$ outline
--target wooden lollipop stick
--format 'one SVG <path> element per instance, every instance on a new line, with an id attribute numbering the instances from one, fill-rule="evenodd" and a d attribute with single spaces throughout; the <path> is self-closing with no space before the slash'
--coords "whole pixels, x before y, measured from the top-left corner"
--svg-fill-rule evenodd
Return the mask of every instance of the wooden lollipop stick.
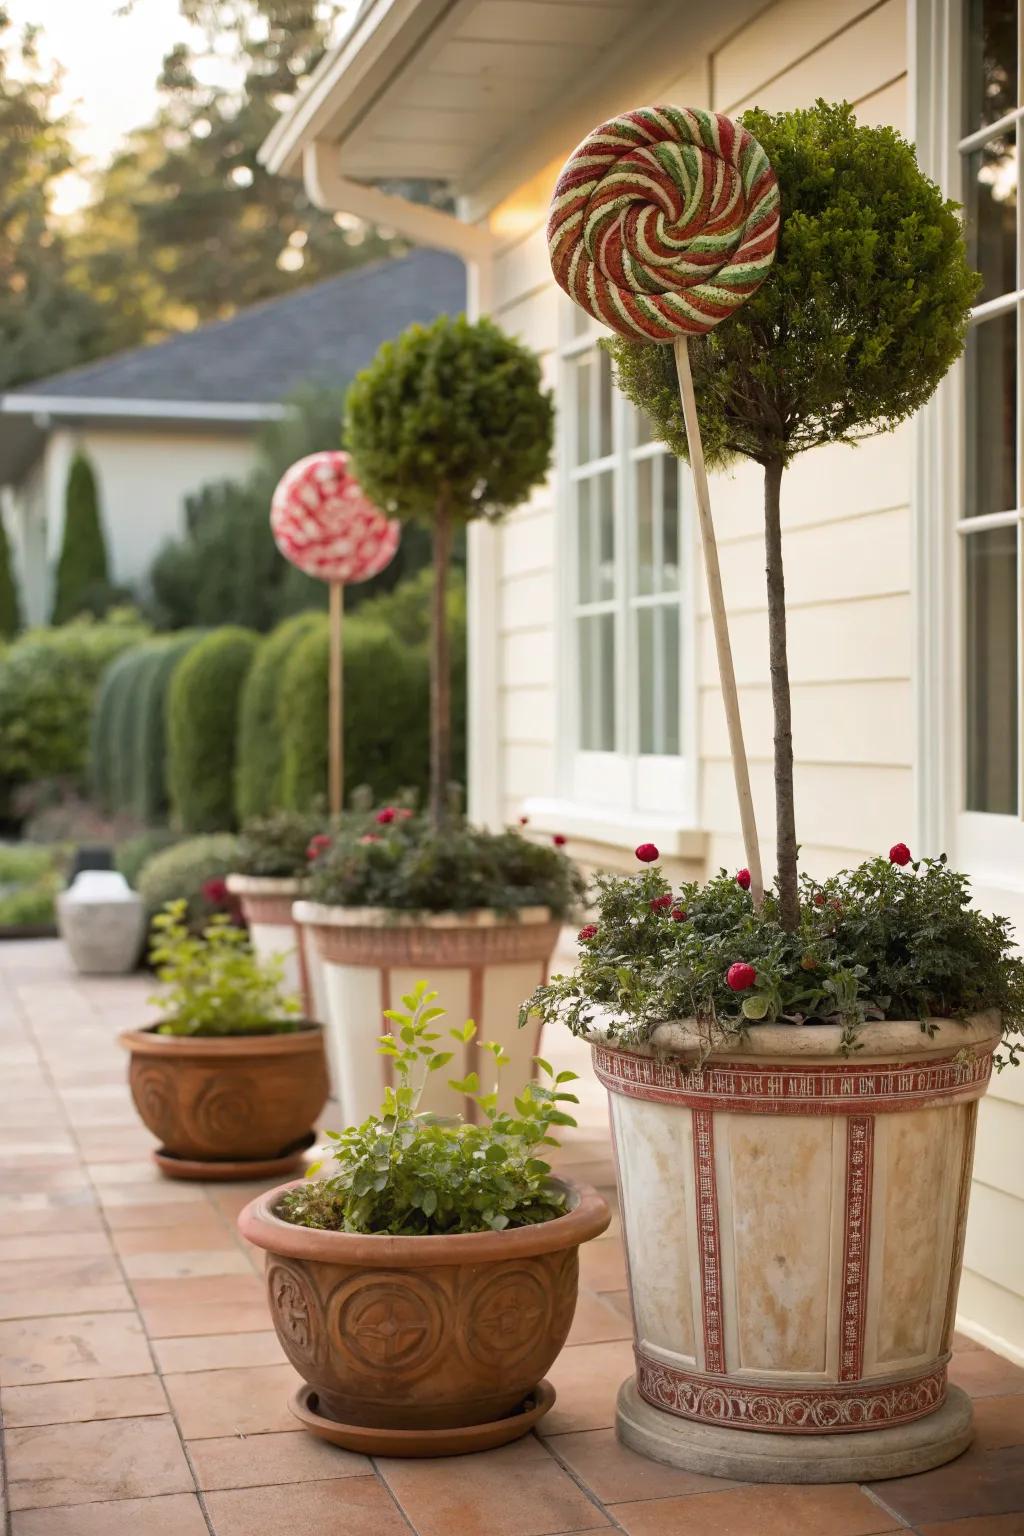
<path id="1" fill-rule="evenodd" d="M 329 803 L 331 814 L 336 815 L 341 812 L 343 803 L 343 723 L 342 700 L 343 618 L 343 583 L 334 580 L 329 587 L 329 712 L 328 721 L 329 743 Z"/>
<path id="2" fill-rule="evenodd" d="M 684 334 L 676 338 L 673 343 L 700 529 L 711 615 L 746 857 L 751 879 L 750 889 L 755 908 L 761 908 L 764 888 L 758 839 L 727 618 L 701 438 L 686 338 Z"/>

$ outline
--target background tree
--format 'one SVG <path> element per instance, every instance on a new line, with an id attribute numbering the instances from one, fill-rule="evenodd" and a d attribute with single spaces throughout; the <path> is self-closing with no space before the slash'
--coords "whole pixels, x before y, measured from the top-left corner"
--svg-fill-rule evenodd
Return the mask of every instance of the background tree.
<path id="1" fill-rule="evenodd" d="M 740 120 L 766 150 L 780 185 L 782 221 L 776 261 L 760 289 L 724 325 L 689 343 L 700 425 L 707 463 L 720 466 L 741 455 L 763 466 L 770 669 L 773 709 L 779 903 L 783 927 L 795 930 L 799 911 L 791 717 L 781 523 L 781 485 L 784 468 L 799 452 L 830 442 L 855 443 L 860 436 L 891 430 L 925 404 L 963 348 L 969 311 L 979 280 L 966 261 L 958 210 L 919 169 L 911 146 L 892 128 L 859 126 L 850 107 L 818 101 L 813 108 L 774 115 L 750 110 Z M 605 344 L 613 357 L 618 385 L 650 419 L 657 435 L 675 454 L 688 455 L 672 349 L 617 339 Z"/>
<path id="2" fill-rule="evenodd" d="M 56 111 L 55 102 L 60 80 L 42 72 L 36 48 L 37 29 L 29 28 L 16 38 L 5 9 L 0 5 L 0 296 L 0 391 L 88 360 L 101 343 L 102 319 L 97 303 L 71 283 L 66 243 L 51 214 L 50 203 L 54 182 L 73 165 L 68 118 Z"/>
<path id="3" fill-rule="evenodd" d="M 359 480 L 372 499 L 404 522 L 428 526 L 433 534 L 430 651 L 431 734 L 430 739 L 430 819 L 437 830 L 446 818 L 451 777 L 451 661 L 446 593 L 455 534 L 458 528 L 479 517 L 495 520 L 520 503 L 545 476 L 551 459 L 554 413 L 551 395 L 542 389 L 538 358 L 485 319 L 475 322 L 441 316 L 428 327 L 413 325 L 394 341 L 385 343 L 368 369 L 357 376 L 346 398 L 346 436 Z"/>
<path id="4" fill-rule="evenodd" d="M 95 476 L 90 461 L 79 451 L 71 462 L 65 494 L 65 519 L 57 573 L 52 621 L 60 625 L 86 611 L 104 612 L 111 594 L 106 543 L 101 520 Z"/>
<path id="5" fill-rule="evenodd" d="M 19 597 L 12 564 L 10 547 L 2 514 L 0 514 L 0 641 L 11 638 L 21 629 L 21 615 Z"/>

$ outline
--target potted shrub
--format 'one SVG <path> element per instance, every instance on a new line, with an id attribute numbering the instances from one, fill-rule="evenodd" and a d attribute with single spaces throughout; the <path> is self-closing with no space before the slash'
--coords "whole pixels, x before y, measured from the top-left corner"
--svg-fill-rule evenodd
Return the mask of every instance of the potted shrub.
<path id="1" fill-rule="evenodd" d="M 497 834 L 478 829 L 452 813 L 440 832 L 408 806 L 386 806 L 374 812 L 348 812 L 341 827 L 321 843 L 310 865 L 306 899 L 296 902 L 297 920 L 315 935 L 323 970 L 329 1022 L 337 1058 L 338 1093 L 344 1124 L 360 1124 L 381 1100 L 390 1063 L 370 1049 L 393 1002 L 407 991 L 427 964 L 442 974 L 442 1000 L 477 1021 L 499 1040 L 510 1061 L 509 1081 L 519 1082 L 529 1077 L 537 1042 L 516 1028 L 520 999 L 545 977 L 560 927 L 582 895 L 582 882 L 560 847 L 530 842 L 517 827 Z M 424 1091 L 423 1108 L 439 1108 L 434 1095 L 445 1096 L 441 1080 L 431 1079 Z M 464 1111 L 472 1118 L 475 1104 L 468 1099 Z"/>
<path id="2" fill-rule="evenodd" d="M 962 1256 L 976 1114 L 999 1038 L 1024 1025 L 1024 971 L 1005 923 L 972 910 L 966 882 L 941 860 L 913 861 L 906 846 L 818 884 L 798 873 L 780 511 L 784 465 L 805 448 L 895 426 L 925 402 L 962 347 L 975 278 L 966 265 L 957 211 L 918 170 L 912 148 L 890 129 L 858 127 L 849 108 L 819 104 L 804 112 L 743 115 L 779 177 L 782 217 L 778 257 L 763 284 L 723 326 L 690 342 L 702 435 L 712 461 L 743 453 L 764 466 L 770 669 L 774 709 L 778 876 L 756 912 L 747 870 L 674 891 L 658 870 L 600 884 L 597 918 L 581 931 L 580 971 L 537 992 L 532 1008 L 592 1038 L 596 1071 L 609 1088 L 634 1310 L 637 1370 L 619 1394 L 618 1432 L 634 1448 L 689 1469 L 768 1481 L 862 1480 L 919 1471 L 956 1456 L 970 1440 L 970 1402 L 945 1380 Z M 669 446 L 684 452 L 685 434 L 670 352 L 644 344 L 611 343 L 620 383 Z M 643 844 L 637 859 L 654 866 L 658 849 Z"/>
<path id="3" fill-rule="evenodd" d="M 283 994 L 281 962 L 261 959 L 251 951 L 245 933 L 223 913 L 212 918 L 200 937 L 189 930 L 185 900 L 170 902 L 153 920 L 155 935 L 151 957 L 163 989 L 153 1000 L 161 1009 L 161 1021 L 147 1028 L 128 1030 L 119 1039 L 130 1055 L 129 1086 L 140 1117 L 162 1144 L 153 1154 L 160 1170 L 173 1177 L 220 1179 L 265 1176 L 297 1166 L 313 1138 L 312 1128 L 328 1096 L 322 1027 L 300 1018 L 298 999 Z"/>
<path id="4" fill-rule="evenodd" d="M 524 500 L 546 474 L 552 447 L 553 409 L 536 357 L 488 321 L 441 317 L 429 327 L 415 325 L 381 348 L 369 368 L 355 378 L 346 399 L 346 440 L 361 486 L 388 515 L 430 527 L 433 549 L 430 606 L 430 777 L 426 814 L 412 817 L 406 807 L 385 806 L 365 825 L 347 818 L 344 836 L 314 866 L 310 889 L 313 906 L 299 905 L 300 921 L 311 923 L 327 970 L 328 1023 L 336 1035 L 345 1118 L 360 1122 L 380 1099 L 380 1073 L 364 1046 L 368 1031 L 377 1036 L 382 1013 L 428 964 L 440 978 L 442 999 L 451 1014 L 471 1014 L 513 1056 L 512 1079 L 525 1075 L 530 1053 L 515 1041 L 518 1001 L 545 973 L 574 886 L 567 861 L 549 849 L 534 850 L 518 835 L 471 828 L 456 811 L 452 782 L 452 672 L 449 580 L 456 535 L 475 519 L 495 520 Z"/>
<path id="5" fill-rule="evenodd" d="M 314 945 L 308 941 L 308 932 L 295 924 L 292 908 L 303 891 L 308 864 L 324 836 L 325 817 L 318 812 L 278 811 L 248 820 L 240 833 L 234 871 L 226 878 L 227 890 L 239 900 L 254 952 L 264 958 L 283 957 L 285 983 L 290 990 L 300 992 L 307 1018 L 321 1022 L 326 1018 L 322 979 Z"/>
<path id="6" fill-rule="evenodd" d="M 284 1350 L 307 1384 L 294 1397 L 291 1409 L 308 1429 L 336 1443 L 372 1454 L 443 1455 L 495 1446 L 526 1434 L 553 1402 L 553 1389 L 542 1379 L 566 1340 L 576 1306 L 579 1244 L 605 1231 L 611 1215 L 597 1191 L 552 1177 L 542 1149 L 557 1144 L 551 1131 L 576 1123 L 561 1105 L 577 1101 L 566 1085 L 575 1075 L 566 1071 L 524 1087 L 511 1114 L 500 1111 L 496 1090 L 481 1091 L 478 1072 L 449 1082 L 454 1093 L 471 1096 L 481 1123 L 421 1113 L 422 1088 L 471 1045 L 474 1025 L 450 1030 L 454 1049 L 440 1049 L 438 996 L 419 981 L 388 1016 L 398 1032 L 380 1041 L 393 1075 L 380 1112 L 333 1138 L 334 1170 L 324 1178 L 287 1185 L 255 1199 L 238 1218 L 242 1236 L 267 1251 L 266 1277 L 271 1315 Z M 508 1062 L 499 1044 L 480 1047 L 495 1076 Z"/>

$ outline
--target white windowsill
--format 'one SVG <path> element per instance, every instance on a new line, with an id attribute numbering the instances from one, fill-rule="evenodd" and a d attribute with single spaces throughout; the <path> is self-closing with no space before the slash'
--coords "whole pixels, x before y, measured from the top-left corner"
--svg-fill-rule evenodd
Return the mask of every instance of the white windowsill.
<path id="1" fill-rule="evenodd" d="M 662 855 L 675 858 L 702 859 L 706 853 L 707 833 L 682 822 L 667 812 L 634 812 L 617 810 L 555 798 L 534 797 L 524 800 L 522 810 L 533 830 L 556 833 L 607 846 L 631 849 L 644 840 L 654 842 Z"/>

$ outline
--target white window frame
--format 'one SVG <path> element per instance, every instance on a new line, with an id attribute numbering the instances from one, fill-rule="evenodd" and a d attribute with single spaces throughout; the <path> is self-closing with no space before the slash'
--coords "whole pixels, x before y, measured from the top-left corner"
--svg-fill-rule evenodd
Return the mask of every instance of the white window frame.
<path id="1" fill-rule="evenodd" d="M 965 519 L 963 501 L 967 420 L 965 364 L 959 361 L 917 419 L 912 501 L 914 539 L 916 743 L 915 764 L 916 839 L 922 852 L 948 851 L 983 893 L 1008 893 L 1017 908 L 1024 897 L 1024 752 L 1018 746 L 1018 806 L 1016 815 L 966 811 L 966 708 L 965 539 L 988 528 L 1010 525 L 1018 527 L 1018 574 L 1024 573 L 1024 509 Z M 962 203 L 964 152 L 990 135 L 997 124 L 965 137 L 962 132 L 963 0 L 916 0 L 911 9 L 912 125 L 919 163 L 949 196 Z M 1024 288 L 976 308 L 979 319 L 1024 306 Z M 1024 691 L 1024 580 L 1018 580 L 1018 699 Z M 1024 389 L 1018 388 L 1018 480 L 1022 471 Z M 1000 120 L 1024 135 L 1024 106 Z M 1024 209 L 1018 197 L 1018 251 L 1024 252 Z"/>
<path id="2" fill-rule="evenodd" d="M 604 459 L 589 461 L 583 471 L 575 467 L 576 404 L 572 362 L 609 332 L 594 321 L 582 328 L 567 298 L 560 306 L 557 544 L 559 568 L 558 697 L 557 775 L 561 804 L 578 810 L 581 818 L 613 819 L 621 825 L 623 838 L 653 815 L 662 826 L 695 829 L 699 756 L 697 736 L 694 526 L 690 478 L 681 464 L 678 479 L 679 513 L 679 755 L 656 755 L 639 753 L 639 695 L 630 682 L 638 672 L 638 609 L 666 602 L 663 595 L 642 595 L 637 592 L 637 523 L 633 466 L 640 457 L 656 457 L 664 451 L 659 443 L 637 444 L 634 409 L 617 389 L 612 392 L 612 453 Z M 613 474 L 613 507 L 617 592 L 609 602 L 584 605 L 597 613 L 603 606 L 616 615 L 616 743 L 614 751 L 586 751 L 579 748 L 577 584 L 578 558 L 574 489 L 575 482 L 604 468 Z M 596 389 L 591 409 L 598 410 Z"/>

